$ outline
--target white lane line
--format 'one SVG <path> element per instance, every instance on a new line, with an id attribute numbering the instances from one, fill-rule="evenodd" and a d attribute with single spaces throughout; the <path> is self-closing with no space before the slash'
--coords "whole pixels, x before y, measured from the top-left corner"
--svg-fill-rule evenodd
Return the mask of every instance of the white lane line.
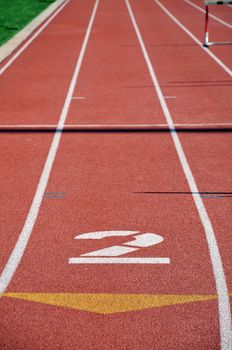
<path id="1" fill-rule="evenodd" d="M 56 0 L 56 1 L 49 5 L 49 7 L 47 8 L 20 31 L 20 32 L 16 33 L 13 37 L 0 47 L 0 63 L 5 59 L 15 50 L 16 50 L 19 45 L 30 36 L 32 32 L 38 28 L 50 15 L 52 15 L 57 8 L 64 3 L 66 3 L 66 1 L 62 0 Z"/>
<path id="2" fill-rule="evenodd" d="M 70 1 L 71 0 L 67 0 L 64 4 L 55 11 L 52 16 L 48 18 L 45 22 L 35 33 L 30 39 L 26 41 L 26 42 L 12 57 L 12 58 L 7 61 L 0 70 L 0 75 L 2 75 L 10 66 L 24 51 L 37 37 L 48 25 L 63 9 Z"/>
<path id="3" fill-rule="evenodd" d="M 147 128 L 156 128 L 169 126 L 166 124 L 64 124 L 63 129 L 67 128 L 71 128 L 73 129 L 78 128 L 83 129 L 100 128 L 98 129 L 105 128 L 138 128 L 142 127 Z M 23 130 L 28 129 L 32 129 L 32 131 L 36 131 L 36 129 L 57 129 L 57 124 L 20 124 L 5 124 L 0 126 L 0 130 L 4 130 L 11 129 L 15 130 L 16 129 Z M 190 127 L 197 128 L 215 128 L 232 127 L 232 123 L 190 123 L 186 124 L 182 123 L 175 123 L 173 127 L 192 128 Z"/>
<path id="4" fill-rule="evenodd" d="M 193 198 L 203 226 L 209 250 L 216 286 L 218 296 L 219 318 L 220 325 L 221 345 L 221 350 L 231 350 L 232 346 L 231 331 L 231 320 L 230 303 L 227 285 L 222 262 L 215 234 L 209 217 L 203 202 L 200 196 L 198 188 L 184 152 L 184 151 L 177 133 L 174 126 L 173 120 L 165 100 L 162 92 L 149 56 L 144 43 L 134 16 L 130 5 L 129 0 L 125 0 L 135 31 L 143 53 L 148 68 L 162 108 L 165 117 L 170 129 L 172 138 L 184 173 L 191 192 L 195 192 Z"/>
<path id="5" fill-rule="evenodd" d="M 69 260 L 69 264 L 170 264 L 170 259 L 168 258 L 70 258 Z"/>
<path id="6" fill-rule="evenodd" d="M 224 25 L 231 29 L 232 29 L 232 25 L 224 21 L 218 17 L 214 15 L 210 14 L 209 15 L 210 17 Z M 192 2 L 188 0 L 183 0 L 187 3 L 193 7 L 197 9 L 203 13 L 205 14 L 205 10 L 200 7 L 194 3 L 192 3 Z"/>
<path id="7" fill-rule="evenodd" d="M 232 70 L 228 67 L 215 55 L 207 48 L 204 47 L 201 41 L 196 38 L 178 19 L 169 12 L 165 6 L 161 4 L 158 0 L 154 0 L 157 5 L 160 6 L 163 11 L 180 27 L 184 32 L 190 36 L 192 40 L 196 42 L 201 48 L 207 54 L 228 74 L 229 74 L 230 77 L 232 77 Z"/>
<path id="8" fill-rule="evenodd" d="M 7 263 L 0 277 L 0 293 L 4 293 L 10 282 L 22 258 L 37 218 L 43 197 L 49 178 L 62 134 L 61 132 L 56 132 L 53 139 L 43 171 L 41 175 L 37 189 L 25 223 Z M 62 130 L 67 116 L 73 93 L 79 74 L 89 38 L 99 2 L 99 0 L 96 0 L 81 49 L 70 85 L 60 117 L 57 128 Z"/>

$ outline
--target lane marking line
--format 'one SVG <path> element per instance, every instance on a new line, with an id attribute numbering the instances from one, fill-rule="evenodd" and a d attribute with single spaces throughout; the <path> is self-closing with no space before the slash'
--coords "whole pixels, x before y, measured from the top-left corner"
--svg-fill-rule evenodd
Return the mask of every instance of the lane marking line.
<path id="1" fill-rule="evenodd" d="M 202 42 L 195 37 L 177 18 L 173 15 L 171 13 L 166 7 L 157 0 L 154 0 L 155 3 L 172 19 L 187 35 L 191 37 L 191 39 L 197 43 L 204 52 L 210 56 L 231 78 L 232 76 L 232 70 L 228 67 L 214 54 L 207 48 L 205 48 L 202 44 Z"/>
<path id="2" fill-rule="evenodd" d="M 0 47 L 0 63 L 5 59 L 15 50 L 16 50 L 19 45 L 30 36 L 32 32 L 38 28 L 59 6 L 66 2 L 67 1 L 61 0 L 56 0 L 54 3 L 50 4 L 48 8 L 47 8 L 40 14 L 22 29 L 17 33 L 9 40 L 4 44 Z"/>
<path id="3" fill-rule="evenodd" d="M 224 25 L 231 29 L 232 29 L 232 25 L 222 20 L 218 17 L 214 15 L 210 14 L 209 15 L 210 17 Z M 192 2 L 188 0 L 183 0 L 187 3 L 193 7 L 197 9 L 203 13 L 205 14 L 205 10 L 203 9 L 199 6 Z"/>
<path id="4" fill-rule="evenodd" d="M 0 277 L 0 293 L 4 292 L 8 286 L 22 258 L 33 229 L 37 218 L 42 201 L 56 155 L 61 137 L 62 133 L 60 132 L 56 132 L 53 139 L 41 176 L 37 187 L 35 195 L 23 228 L 19 236 L 15 246 L 3 271 Z M 71 100 L 77 81 L 91 31 L 98 6 L 100 0 L 96 0 L 87 29 L 85 36 L 72 78 L 64 104 L 57 127 L 58 129 L 62 130 L 66 120 Z"/>
<path id="5" fill-rule="evenodd" d="M 215 234 L 209 217 L 203 202 L 199 194 L 199 191 L 186 157 L 178 135 L 175 129 L 172 117 L 165 100 L 162 92 L 151 61 L 147 51 L 133 13 L 130 5 L 129 0 L 125 0 L 136 34 L 148 68 L 165 117 L 171 131 L 171 135 L 184 173 L 191 192 L 195 192 L 193 198 L 201 221 L 205 232 L 205 236 L 207 241 L 215 280 L 218 297 L 219 316 L 221 343 L 221 350 L 231 350 L 232 346 L 231 319 L 230 302 L 228 294 L 228 289 L 225 276 L 222 262 Z"/>
<path id="6" fill-rule="evenodd" d="M 63 9 L 70 1 L 71 0 L 68 0 L 56 10 L 52 16 L 48 18 L 45 22 L 35 33 L 31 38 L 27 40 L 25 44 L 17 51 L 16 52 L 3 66 L 4 67 L 0 68 L 0 75 L 2 75 L 10 66 L 24 51 L 38 36 L 48 25 Z"/>
<path id="7" fill-rule="evenodd" d="M 53 306 L 69 308 L 70 309 L 102 314 L 111 314 L 123 312 L 140 311 L 147 309 L 187 304 L 197 302 L 205 302 L 217 300 L 217 295 L 193 294 L 185 294 L 181 295 L 177 294 L 117 294 L 95 293 L 20 293 L 6 293 L 1 295 L 3 297 L 39 303 Z"/>

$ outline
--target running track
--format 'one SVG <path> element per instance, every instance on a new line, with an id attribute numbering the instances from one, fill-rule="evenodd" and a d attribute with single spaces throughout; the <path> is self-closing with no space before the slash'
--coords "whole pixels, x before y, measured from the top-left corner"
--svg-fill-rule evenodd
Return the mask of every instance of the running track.
<path id="1" fill-rule="evenodd" d="M 0 349 L 203 349 L 232 349 L 231 340 L 232 253 L 231 234 L 232 195 L 231 138 L 231 46 L 215 46 L 208 50 L 202 48 L 204 14 L 186 1 L 174 0 L 96 0 L 70 0 L 35 39 L 14 59 L 17 52 L 0 65 L 1 170 L 0 313 Z M 211 18 L 213 40 L 231 41 L 231 29 Z M 77 263 L 82 255 L 114 246 L 114 253 L 96 253 L 92 257 L 100 256 L 100 264 Z M 222 6 L 212 10 L 214 15 L 229 23 L 232 10 Z M 101 239 L 96 239 L 96 232 L 122 231 Z M 117 256 L 137 263 L 112 263 Z M 93 233 L 89 238 L 80 240 L 80 234 Z M 128 249 L 127 254 L 118 256 L 120 249 Z M 193 0 L 194 5 L 202 7 L 201 1 Z M 156 129 L 146 130 L 152 124 Z M 85 130 L 79 131 L 78 124 Z M 180 123 L 182 131 L 177 131 Z"/>

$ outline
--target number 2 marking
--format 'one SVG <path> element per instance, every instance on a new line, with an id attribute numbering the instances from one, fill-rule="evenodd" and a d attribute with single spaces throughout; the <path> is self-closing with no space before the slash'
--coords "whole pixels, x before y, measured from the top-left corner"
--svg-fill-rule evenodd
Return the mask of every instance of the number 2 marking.
<path id="1" fill-rule="evenodd" d="M 145 233 L 141 234 L 137 231 L 100 231 L 96 232 L 93 232 L 81 234 L 76 236 L 75 239 L 80 240 L 97 240 L 102 239 L 108 237 L 124 237 L 131 236 L 134 239 L 119 246 L 112 246 L 80 255 L 80 257 L 74 257 L 69 259 L 69 264 L 170 264 L 170 258 L 144 257 L 120 257 L 123 255 L 134 251 L 138 251 L 140 248 L 144 248 L 153 246 L 163 242 L 164 238 L 162 236 L 152 233 Z"/>

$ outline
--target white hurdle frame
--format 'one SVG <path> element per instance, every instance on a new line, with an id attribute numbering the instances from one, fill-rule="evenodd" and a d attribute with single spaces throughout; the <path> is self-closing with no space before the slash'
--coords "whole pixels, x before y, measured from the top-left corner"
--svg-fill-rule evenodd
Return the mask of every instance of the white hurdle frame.
<path id="1" fill-rule="evenodd" d="M 232 0 L 220 0 L 222 1 L 216 0 L 204 0 L 205 8 L 205 35 L 204 42 L 203 46 L 207 48 L 210 46 L 215 45 L 225 45 L 232 44 L 232 42 L 209 42 L 209 5 L 225 5 L 232 4 Z"/>

